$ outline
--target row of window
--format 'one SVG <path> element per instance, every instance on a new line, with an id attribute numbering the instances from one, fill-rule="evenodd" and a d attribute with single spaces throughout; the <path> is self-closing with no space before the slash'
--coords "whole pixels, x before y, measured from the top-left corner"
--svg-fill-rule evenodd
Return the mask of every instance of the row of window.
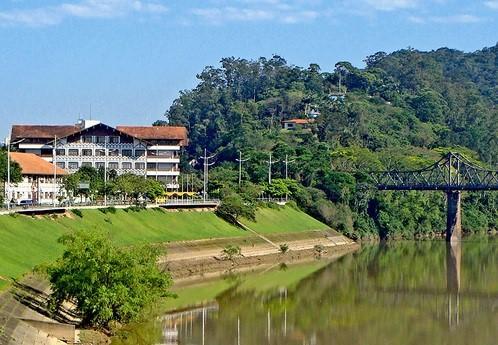
<path id="1" fill-rule="evenodd" d="M 106 149 L 68 149 L 56 149 L 56 156 L 66 156 L 66 154 L 69 156 L 106 156 Z M 120 155 L 128 157 L 138 157 L 145 156 L 145 149 L 134 149 L 136 150 L 128 149 L 107 149 L 108 156 L 120 156 Z M 157 156 L 165 158 L 174 158 L 178 157 L 177 153 L 173 151 L 165 150 L 148 150 L 148 156 Z"/>
<path id="2" fill-rule="evenodd" d="M 116 144 L 120 143 L 120 137 L 118 136 L 90 136 L 86 135 L 88 136 L 82 136 L 80 140 L 84 143 L 99 143 L 103 144 L 107 142 L 107 143 L 111 143 Z"/>
<path id="3" fill-rule="evenodd" d="M 94 149 L 96 150 L 90 149 L 69 149 L 66 151 L 66 149 L 56 149 L 56 156 L 66 156 L 66 153 L 69 156 L 106 156 L 106 149 Z M 136 156 L 140 157 L 141 156 L 145 156 L 145 149 L 135 149 L 133 154 L 133 149 L 121 149 L 123 150 L 115 149 L 107 149 L 107 156 L 119 156 L 121 150 L 121 155 L 129 157 Z"/>
<path id="4" fill-rule="evenodd" d="M 76 170 L 82 167 L 93 167 L 97 169 L 105 168 L 105 162 L 95 162 L 95 165 L 91 162 L 82 162 L 81 164 L 78 162 L 68 162 L 66 165 L 66 162 L 56 162 L 57 166 L 62 169 Z M 144 170 L 146 166 L 145 162 L 121 162 L 123 163 L 115 162 L 107 162 L 107 169 L 112 170 L 120 169 L 129 170 L 131 169 Z M 147 163 L 147 168 L 148 170 L 169 171 L 177 171 L 178 169 L 176 164 L 166 163 Z"/>

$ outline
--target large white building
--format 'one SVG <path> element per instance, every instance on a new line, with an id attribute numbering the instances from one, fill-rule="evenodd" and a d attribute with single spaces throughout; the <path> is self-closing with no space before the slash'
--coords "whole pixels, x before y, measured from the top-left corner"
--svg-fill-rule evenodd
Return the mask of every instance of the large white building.
<path id="1" fill-rule="evenodd" d="M 35 154 L 49 162 L 53 162 L 60 168 L 72 173 L 85 166 L 105 169 L 109 171 L 114 170 L 119 175 L 125 173 L 132 173 L 163 182 L 168 190 L 178 190 L 178 184 L 180 156 L 182 148 L 188 144 L 186 127 L 160 126 L 118 126 L 114 128 L 95 120 L 81 120 L 75 125 L 57 125 L 53 126 L 37 125 L 13 125 L 10 142 L 13 148 L 19 152 Z"/>

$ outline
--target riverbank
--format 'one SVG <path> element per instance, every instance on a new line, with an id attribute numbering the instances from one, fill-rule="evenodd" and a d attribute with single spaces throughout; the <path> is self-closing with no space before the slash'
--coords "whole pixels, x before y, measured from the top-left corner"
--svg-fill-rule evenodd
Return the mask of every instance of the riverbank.
<path id="1" fill-rule="evenodd" d="M 328 230 L 317 230 L 289 233 L 266 234 L 263 239 L 258 236 L 249 236 L 242 238 L 234 238 L 179 242 L 167 245 L 167 255 L 161 259 L 160 265 L 170 272 L 175 281 L 182 280 L 196 280 L 207 275 L 215 275 L 231 271 L 241 271 L 251 269 L 257 269 L 261 266 L 276 265 L 283 263 L 291 263 L 321 257 L 328 257 L 358 249 L 360 245 L 330 229 Z M 241 250 L 240 254 L 230 259 L 225 258 L 222 254 L 223 249 L 228 246 L 237 246 Z M 288 249 L 284 253 L 280 246 L 284 246 Z"/>
<path id="2" fill-rule="evenodd" d="M 177 211 L 156 209 L 148 210 L 117 210 L 111 208 L 68 212 L 60 215 L 30 216 L 16 215 L 0 216 L 0 288 L 11 287 L 0 296 L 0 335 L 3 343 L 14 344 L 26 343 L 59 344 L 60 332 L 66 337 L 74 328 L 66 320 L 49 318 L 44 305 L 48 292 L 48 283 L 39 277 L 23 276 L 37 266 L 54 260 L 61 255 L 63 248 L 57 239 L 65 233 L 90 228 L 106 231 L 114 243 L 123 246 L 149 244 L 162 247 L 166 253 L 160 263 L 170 271 L 177 282 L 185 283 L 189 280 L 202 279 L 228 271 L 262 269 L 283 263 L 291 263 L 320 256 L 338 255 L 342 249 L 352 250 L 356 245 L 305 213 L 290 207 L 271 207 L 258 210 L 255 223 L 242 220 L 243 229 L 228 223 L 211 211 Z M 241 246 L 242 255 L 232 260 L 224 260 L 220 257 L 221 251 L 228 244 Z M 280 253 L 279 245 L 285 243 L 289 246 L 289 253 Z M 22 285 L 12 284 L 12 279 L 17 280 Z M 317 252 L 315 246 L 322 248 Z"/>
<path id="3" fill-rule="evenodd" d="M 290 250 L 286 253 L 279 253 L 266 245 L 260 237 L 235 238 L 245 244 L 242 248 L 243 256 L 232 260 L 222 260 L 207 254 L 215 247 L 234 242 L 233 238 L 184 242 L 171 245 L 171 259 L 167 259 L 166 266 L 175 278 L 175 289 L 195 293 L 195 284 L 201 282 L 206 283 L 214 279 L 218 279 L 228 274 L 232 275 L 244 272 L 266 272 L 278 268 L 294 266 L 299 263 L 311 262 L 315 266 L 323 266 L 332 260 L 358 249 L 358 245 L 340 235 L 330 231 L 307 231 L 302 233 L 290 234 L 288 243 Z M 105 344 L 108 340 L 104 335 L 97 332 L 77 329 L 78 320 L 73 317 L 70 310 L 54 318 L 46 309 L 45 303 L 50 292 L 48 282 L 39 276 L 29 275 L 16 284 L 7 292 L 0 294 L 0 344 L 23 344 L 34 343 L 46 345 L 53 344 L 64 344 L 61 339 L 72 342 L 77 341 L 80 336 L 85 337 L 89 336 L 93 339 L 100 339 L 97 344 Z M 180 308 L 190 303 L 182 293 L 182 298 L 176 299 L 169 298 L 159 303 L 163 311 Z M 208 296 L 197 295 L 195 301 L 201 302 L 215 297 L 218 290 L 210 289 Z M 284 238 L 283 234 L 269 236 L 274 242 Z M 324 248 L 319 253 L 313 248 L 318 244 Z M 187 252 L 181 249 L 190 248 Z M 271 281 L 261 283 L 272 284 Z"/>
<path id="4" fill-rule="evenodd" d="M 221 219 L 213 211 L 179 211 L 158 209 L 142 210 L 126 210 L 105 208 L 98 210 L 88 210 L 69 212 L 59 215 L 34 216 L 14 215 L 0 216 L 0 290 L 7 287 L 10 279 L 18 279 L 38 265 L 53 261 L 62 254 L 62 245 L 56 240 L 67 232 L 85 229 L 98 229 L 108 233 L 112 241 L 118 245 L 164 244 L 179 241 L 187 241 L 204 239 L 246 237 L 252 234 Z M 251 225 L 255 230 L 270 234 L 278 229 L 266 228 L 269 222 L 280 224 L 279 230 L 290 233 L 311 230 L 323 230 L 328 227 L 304 213 L 289 207 L 258 209 L 256 223 Z"/>

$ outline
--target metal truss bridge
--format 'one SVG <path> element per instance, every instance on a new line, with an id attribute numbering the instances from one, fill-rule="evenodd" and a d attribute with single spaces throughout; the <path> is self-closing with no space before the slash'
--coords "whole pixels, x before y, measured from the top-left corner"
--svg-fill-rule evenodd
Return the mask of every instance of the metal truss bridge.
<path id="1" fill-rule="evenodd" d="M 460 154 L 454 153 L 448 153 L 447 155 L 432 165 L 419 170 L 407 171 L 401 171 L 395 170 L 380 172 L 375 172 L 371 175 L 378 189 L 383 190 L 429 190 L 452 191 L 479 191 L 498 190 L 498 171 L 488 170 L 482 168 L 471 162 Z"/>
<path id="2" fill-rule="evenodd" d="M 391 190 L 404 191 L 408 190 L 431 191 L 444 191 L 447 195 L 447 222 L 446 237 L 448 241 L 458 241 L 461 237 L 461 191 L 498 191 L 498 171 L 485 169 L 475 164 L 460 154 L 450 152 L 438 161 L 431 165 L 422 169 L 410 171 L 404 171 L 394 170 L 379 172 L 373 172 L 370 174 L 376 186 L 379 190 Z"/>

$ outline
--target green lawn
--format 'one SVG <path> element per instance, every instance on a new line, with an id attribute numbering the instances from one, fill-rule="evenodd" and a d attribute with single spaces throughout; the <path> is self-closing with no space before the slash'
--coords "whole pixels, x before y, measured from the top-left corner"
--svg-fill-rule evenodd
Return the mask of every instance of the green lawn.
<path id="1" fill-rule="evenodd" d="M 82 210 L 83 218 L 74 215 L 70 217 L 59 217 L 53 218 L 49 216 L 38 218 L 23 216 L 0 216 L 0 288 L 5 287 L 8 283 L 1 278 L 19 277 L 37 265 L 52 261 L 62 254 L 62 246 L 56 241 L 59 237 L 68 231 L 93 228 L 100 229 L 108 233 L 112 240 L 119 245 L 129 245 L 186 240 L 245 236 L 250 234 L 224 221 L 212 212 L 167 212 L 157 209 L 152 209 L 138 212 L 118 210 L 113 214 L 109 212 L 105 214 L 98 210 Z M 257 222 L 244 222 L 254 230 L 264 233 L 279 232 L 277 233 L 319 229 L 326 229 L 326 226 L 303 213 L 288 207 L 284 207 L 277 209 L 266 208 L 257 211 Z"/>
<path id="2" fill-rule="evenodd" d="M 119 210 L 114 214 L 109 213 L 105 214 L 97 210 L 83 210 L 83 217 L 60 217 L 55 219 L 50 217 L 36 218 L 24 216 L 0 216 L 0 276 L 5 278 L 18 277 L 39 264 L 52 261 L 62 253 L 62 247 L 56 240 L 67 231 L 82 229 L 97 228 L 107 232 L 115 243 L 122 245 L 128 245 L 171 241 L 226 237 L 243 236 L 247 233 L 224 221 L 211 212 L 166 212 L 155 210 L 151 210 L 136 212 Z M 0 287 L 7 285 L 6 281 L 0 279 Z"/>
<path id="3" fill-rule="evenodd" d="M 328 226 L 322 223 L 303 212 L 287 206 L 287 207 L 282 206 L 277 208 L 265 208 L 259 209 L 256 215 L 256 221 L 254 222 L 246 220 L 242 220 L 243 224 L 256 231 L 262 233 L 277 233 L 294 232 L 312 230 L 325 230 L 329 228 Z"/>

